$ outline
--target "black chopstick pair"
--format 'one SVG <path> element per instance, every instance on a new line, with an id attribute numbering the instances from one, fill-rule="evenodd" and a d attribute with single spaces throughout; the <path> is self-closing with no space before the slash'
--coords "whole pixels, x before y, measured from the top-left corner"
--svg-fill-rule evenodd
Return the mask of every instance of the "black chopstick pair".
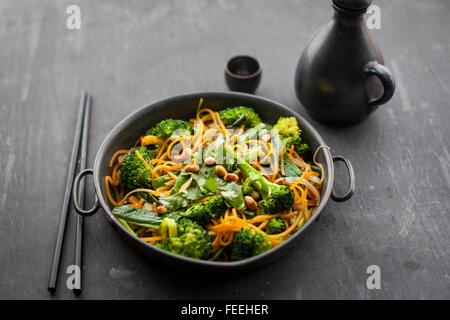
<path id="1" fill-rule="evenodd" d="M 87 165 L 87 153 L 91 103 L 91 99 L 87 92 L 83 91 L 81 95 L 80 104 L 73 144 L 63 203 L 54 253 L 49 280 L 48 290 L 55 293 L 59 269 L 60 260 L 64 238 L 65 229 L 70 206 L 73 184 L 77 166 L 77 158 L 80 153 L 79 163 L 80 171 L 85 169 Z M 77 214 L 75 248 L 75 265 L 78 269 L 79 273 L 79 281 L 75 281 L 74 293 L 81 293 L 82 248 L 83 246 L 83 217 Z M 85 180 L 80 182 L 79 197 L 78 201 L 83 207 L 84 203 L 85 185 Z"/>

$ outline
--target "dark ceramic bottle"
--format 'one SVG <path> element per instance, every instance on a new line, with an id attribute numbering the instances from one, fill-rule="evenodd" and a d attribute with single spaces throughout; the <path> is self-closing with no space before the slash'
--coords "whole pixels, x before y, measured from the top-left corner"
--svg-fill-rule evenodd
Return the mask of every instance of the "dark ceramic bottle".
<path id="1" fill-rule="evenodd" d="M 297 96 L 309 114 L 314 118 L 327 124 L 342 126 L 354 124 L 363 120 L 380 105 L 387 102 L 392 96 L 395 90 L 394 78 L 390 70 L 383 66 L 383 57 L 377 44 L 372 37 L 363 17 L 372 0 L 332 0 L 332 5 L 335 11 L 333 19 L 319 30 L 314 35 L 304 50 L 299 62 L 295 77 L 295 88 Z"/>

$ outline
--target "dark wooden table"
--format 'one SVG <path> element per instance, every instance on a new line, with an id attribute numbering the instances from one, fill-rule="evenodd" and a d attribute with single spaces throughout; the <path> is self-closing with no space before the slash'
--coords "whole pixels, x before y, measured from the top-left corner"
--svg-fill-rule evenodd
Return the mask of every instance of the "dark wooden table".
<path id="1" fill-rule="evenodd" d="M 232 55 L 246 53 L 259 57 L 265 72 L 258 94 L 281 102 L 309 118 L 293 93 L 293 78 L 296 64 L 309 36 L 332 16 L 329 2 L 308 0 L 258 1 L 76 1 L 81 9 L 81 30 L 66 29 L 66 8 L 75 1 L 10 1 L 0 2 L 0 185 L 0 298 L 52 298 L 46 288 L 62 201 L 80 91 L 85 88 L 94 96 L 88 164 L 93 165 L 94 156 L 104 138 L 117 122 L 140 106 L 181 93 L 227 90 L 223 77 L 224 62 Z M 372 31 L 382 48 L 387 65 L 396 74 L 397 88 L 394 98 L 364 122 L 356 126 L 342 129 L 327 127 L 310 120 L 337 154 L 342 154 L 352 159 L 357 176 L 357 193 L 346 203 L 329 202 L 322 218 L 286 257 L 269 267 L 249 274 L 203 279 L 191 279 L 189 275 L 162 270 L 143 258 L 121 241 L 100 212 L 86 221 L 83 291 L 81 298 L 117 299 L 140 298 L 168 299 L 179 298 L 232 298 L 277 299 L 346 298 L 359 299 L 450 298 L 450 220 L 449 216 L 450 106 L 450 2 L 446 0 L 380 0 L 382 30 Z M 75 216 L 71 213 L 56 298 L 74 299 L 73 293 L 66 288 L 66 267 L 73 263 Z M 381 290 L 368 290 L 366 268 L 377 264 L 381 270 Z"/>

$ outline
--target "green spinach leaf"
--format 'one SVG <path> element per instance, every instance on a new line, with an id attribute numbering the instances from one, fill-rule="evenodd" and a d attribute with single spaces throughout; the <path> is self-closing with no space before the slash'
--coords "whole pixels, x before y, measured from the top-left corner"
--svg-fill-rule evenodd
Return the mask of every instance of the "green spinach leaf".
<path id="1" fill-rule="evenodd" d="M 289 159 L 289 158 L 285 152 L 284 161 L 284 166 L 285 176 L 290 177 L 300 177 L 302 174 L 302 170 L 293 164 Z"/>
<path id="2" fill-rule="evenodd" d="M 191 176 L 191 174 L 186 172 L 182 172 L 178 177 L 173 188 L 172 189 L 171 193 L 175 194 L 176 193 L 177 193 L 179 189 L 180 189 L 182 185 L 188 181 Z"/>
<path id="3" fill-rule="evenodd" d="M 141 209 L 136 208 L 126 205 L 122 205 L 114 208 L 112 212 L 114 216 L 127 222 L 133 224 L 150 228 L 154 229 L 158 229 L 162 219 L 153 212 Z"/>

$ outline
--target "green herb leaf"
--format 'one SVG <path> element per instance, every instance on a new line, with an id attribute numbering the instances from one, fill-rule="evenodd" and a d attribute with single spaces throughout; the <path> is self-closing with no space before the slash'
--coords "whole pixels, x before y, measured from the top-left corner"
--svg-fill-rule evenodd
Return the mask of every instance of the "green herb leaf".
<path id="1" fill-rule="evenodd" d="M 201 187 L 213 193 L 216 192 L 217 188 L 217 184 L 216 179 L 215 180 L 213 177 L 206 179 Z"/>
<path id="2" fill-rule="evenodd" d="M 145 210 L 132 207 L 127 205 L 122 205 L 124 206 L 115 207 L 112 212 L 115 217 L 122 219 L 128 223 L 146 227 L 154 229 L 158 229 L 162 219 L 153 212 Z"/>
<path id="3" fill-rule="evenodd" d="M 146 201 L 151 204 L 153 204 L 153 202 L 157 202 L 155 203 L 160 204 L 159 200 L 154 196 L 151 194 L 147 192 L 139 192 L 135 194 L 137 195 L 137 196 L 144 199 Z"/>
<path id="4" fill-rule="evenodd" d="M 296 166 L 290 161 L 288 155 L 287 157 L 287 153 L 285 153 L 284 160 L 284 166 L 285 176 L 290 177 L 300 177 L 302 174 L 302 170 Z"/>
<path id="5" fill-rule="evenodd" d="M 184 193 L 184 197 L 185 195 L 186 199 L 192 201 L 201 199 L 205 197 L 205 194 L 197 187 L 187 189 Z"/>
<path id="6" fill-rule="evenodd" d="M 233 182 L 225 184 L 225 185 L 220 187 L 221 191 L 221 194 L 228 204 L 232 207 L 237 209 L 238 210 L 243 210 L 246 208 L 243 196 L 242 190 L 240 186 Z"/>
<path id="7" fill-rule="evenodd" d="M 219 178 L 216 173 L 214 168 L 210 167 L 202 166 L 199 172 L 197 173 L 192 173 L 191 175 L 197 184 L 200 189 L 203 193 L 215 193 L 217 190 L 217 186 L 220 182 L 218 180 Z M 223 179 L 219 179 L 222 180 L 223 182 Z"/>
<path id="8" fill-rule="evenodd" d="M 126 229 L 132 233 L 132 234 L 137 235 L 135 231 L 134 233 L 134 230 L 130 227 L 126 221 L 120 218 L 118 218 L 118 220 Z"/>
<path id="9" fill-rule="evenodd" d="M 162 204 L 170 211 L 175 211 L 187 205 L 189 203 L 188 202 L 184 193 L 180 192 L 181 193 L 177 193 L 169 195 L 161 195 L 159 199 Z"/>
<path id="10" fill-rule="evenodd" d="M 322 171 L 321 168 L 319 166 L 315 165 L 311 165 L 311 169 L 316 172 L 319 172 L 321 175 Z"/>
<path id="11" fill-rule="evenodd" d="M 178 177 L 175 183 L 174 187 L 173 187 L 171 192 L 173 193 L 177 193 L 178 191 L 184 183 L 188 181 L 191 176 L 191 174 L 190 173 L 182 172 Z"/>
<path id="12" fill-rule="evenodd" d="M 161 187 L 165 186 L 165 184 L 167 181 L 165 178 L 170 176 L 166 174 L 166 175 L 161 176 L 157 178 L 153 179 L 154 184 L 156 189 Z"/>

